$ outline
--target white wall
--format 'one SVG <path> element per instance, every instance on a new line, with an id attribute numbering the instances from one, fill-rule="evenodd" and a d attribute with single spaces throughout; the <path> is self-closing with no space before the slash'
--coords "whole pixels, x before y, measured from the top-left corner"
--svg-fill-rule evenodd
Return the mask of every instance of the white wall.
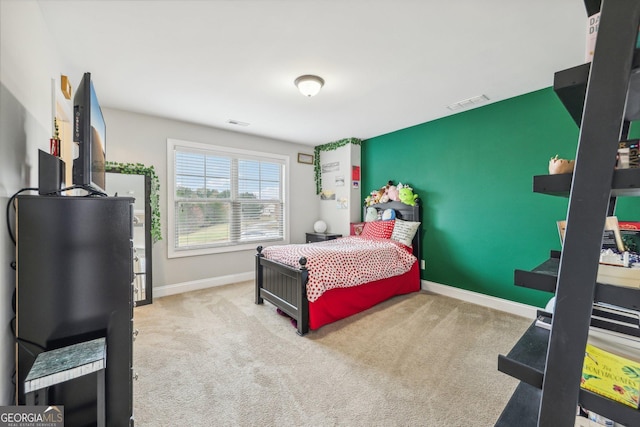
<path id="1" fill-rule="evenodd" d="M 348 185 L 350 189 L 349 222 L 358 222 L 362 219 L 363 205 L 363 201 L 361 185 L 362 181 L 362 170 L 360 170 L 360 179 L 358 187 L 354 187 L 351 180 L 347 181 L 346 185 Z M 361 145 L 349 144 L 351 166 L 356 166 L 361 167 Z M 351 177 L 351 171 L 349 171 L 348 176 Z"/>
<path id="2" fill-rule="evenodd" d="M 153 277 L 154 289 L 159 288 L 155 295 L 164 295 L 186 290 L 251 278 L 253 273 L 255 250 L 169 259 L 167 255 L 167 169 L 166 146 L 168 138 L 274 153 L 290 156 L 290 230 L 292 243 L 304 243 L 305 232 L 312 230 L 318 203 L 314 190 L 314 174 L 312 165 L 297 163 L 297 153 L 312 153 L 311 147 L 178 121 L 107 108 L 103 108 L 107 130 L 107 161 L 141 163 L 147 166 L 153 166 L 160 180 L 160 206 L 163 239 L 153 246 Z M 100 81 L 95 81 L 96 90 L 99 94 Z"/>
<path id="3" fill-rule="evenodd" d="M 0 0 L 0 200 L 3 216 L 8 199 L 21 188 L 37 187 L 37 149 L 48 151 L 48 141 L 52 133 L 54 98 L 61 99 L 60 74 L 67 74 L 74 85 L 82 76 L 67 72 L 76 68 L 64 61 L 65 53 L 52 43 L 37 3 L 31 0 Z M 297 163 L 297 152 L 312 153 L 311 147 L 262 138 L 180 122 L 104 108 L 107 127 L 107 160 L 122 162 L 137 162 L 155 166 L 161 182 L 161 193 L 160 197 L 163 233 L 166 237 L 166 138 L 173 138 L 277 153 L 291 156 L 290 167 L 291 242 L 304 242 L 304 232 L 312 230 L 317 208 L 312 166 Z M 218 283 L 240 275 L 253 277 L 254 251 L 235 252 L 230 254 L 203 256 L 168 260 L 164 239 L 154 246 L 154 286 L 169 287 L 186 283 L 202 285 Z M 9 265 L 15 258 L 15 249 L 6 231 L 0 233 L 0 382 L 0 405 L 13 404 L 13 388 L 11 381 L 14 365 L 14 349 L 13 338 L 8 325 L 14 314 L 10 304 L 15 286 L 15 272 Z M 100 80 L 94 82 L 100 95 Z"/>
<path id="4" fill-rule="evenodd" d="M 6 224 L 5 212 L 8 199 L 20 189 L 37 186 L 37 149 L 48 150 L 48 140 L 51 135 L 52 123 L 52 80 L 59 82 L 60 72 L 66 67 L 59 61 L 60 56 L 55 45 L 50 42 L 38 5 L 33 1 L 4 1 L 0 2 L 0 202 L 2 206 L 2 223 Z M 11 300 L 15 284 L 15 273 L 9 263 L 15 260 L 15 249 L 3 224 L 4 231 L 0 233 L 0 339 L 0 405 L 13 404 L 13 388 L 10 380 L 14 369 L 14 356 L 13 338 L 8 325 L 13 315 Z"/>
<path id="5" fill-rule="evenodd" d="M 320 164 L 323 169 L 321 176 L 323 193 L 327 191 L 335 193 L 335 199 L 321 199 L 318 219 L 321 219 L 327 223 L 327 232 L 341 234 L 345 236 L 350 235 L 350 223 L 360 221 L 362 207 L 361 188 L 352 188 L 352 166 L 360 166 L 361 157 L 359 145 L 347 144 L 334 150 L 320 151 Z M 346 199 L 346 208 L 338 208 L 341 199 Z M 332 170 L 325 170 L 325 166 L 330 166 Z"/>

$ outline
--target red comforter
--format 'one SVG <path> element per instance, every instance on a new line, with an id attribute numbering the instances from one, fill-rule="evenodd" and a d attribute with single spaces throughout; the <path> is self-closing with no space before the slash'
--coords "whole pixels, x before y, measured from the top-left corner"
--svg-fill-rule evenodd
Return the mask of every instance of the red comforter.
<path id="1" fill-rule="evenodd" d="M 400 243 L 387 239 L 366 238 L 355 236 L 349 236 L 342 238 L 310 244 L 293 244 L 267 247 L 262 251 L 265 257 L 293 267 L 298 267 L 300 257 L 306 257 L 309 276 L 307 287 L 307 297 L 310 302 L 315 302 L 326 290 L 350 287 L 403 274 L 410 270 L 416 259 L 411 253 L 411 249 Z"/>

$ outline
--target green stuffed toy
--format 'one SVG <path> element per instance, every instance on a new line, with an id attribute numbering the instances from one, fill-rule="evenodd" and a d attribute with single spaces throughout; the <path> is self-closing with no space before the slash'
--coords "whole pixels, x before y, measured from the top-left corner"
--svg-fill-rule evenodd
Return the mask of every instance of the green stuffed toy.
<path id="1" fill-rule="evenodd" d="M 416 206 L 416 201 L 419 196 L 413 193 L 413 189 L 410 186 L 400 183 L 397 187 L 399 194 L 399 200 L 403 203 L 412 206 Z"/>

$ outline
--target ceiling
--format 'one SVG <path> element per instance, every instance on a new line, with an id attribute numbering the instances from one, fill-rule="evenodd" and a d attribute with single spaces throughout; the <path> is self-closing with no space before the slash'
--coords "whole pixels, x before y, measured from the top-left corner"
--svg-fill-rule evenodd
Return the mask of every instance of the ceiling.
<path id="1" fill-rule="evenodd" d="M 39 5 L 52 38 L 69 69 L 64 71 L 76 85 L 84 71 L 91 71 L 101 106 L 159 116 L 314 146 L 349 137 L 366 139 L 453 114 L 447 105 L 485 94 L 490 100 L 471 107 L 477 107 L 552 86 L 554 72 L 584 63 L 586 16 L 583 0 L 458 0 L 454 1 L 412 0 L 132 0 L 126 1 L 40 0 Z M 305 98 L 293 85 L 296 76 L 313 73 L 325 79 L 325 85 L 317 97 Z M 232 125 L 229 121 L 248 122 L 248 126 Z"/>

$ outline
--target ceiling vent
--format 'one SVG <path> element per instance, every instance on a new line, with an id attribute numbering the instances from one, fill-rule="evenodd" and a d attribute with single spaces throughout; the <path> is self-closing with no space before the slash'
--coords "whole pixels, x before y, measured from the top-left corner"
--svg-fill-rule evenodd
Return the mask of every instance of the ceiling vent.
<path id="1" fill-rule="evenodd" d="M 251 124 L 249 123 L 240 121 L 231 119 L 230 119 L 226 122 L 233 125 L 235 125 L 245 127 L 249 126 Z"/>
<path id="2" fill-rule="evenodd" d="M 484 95 L 480 95 L 471 98 L 456 102 L 447 106 L 448 109 L 452 111 L 457 111 L 474 107 L 489 100 L 488 96 Z"/>

